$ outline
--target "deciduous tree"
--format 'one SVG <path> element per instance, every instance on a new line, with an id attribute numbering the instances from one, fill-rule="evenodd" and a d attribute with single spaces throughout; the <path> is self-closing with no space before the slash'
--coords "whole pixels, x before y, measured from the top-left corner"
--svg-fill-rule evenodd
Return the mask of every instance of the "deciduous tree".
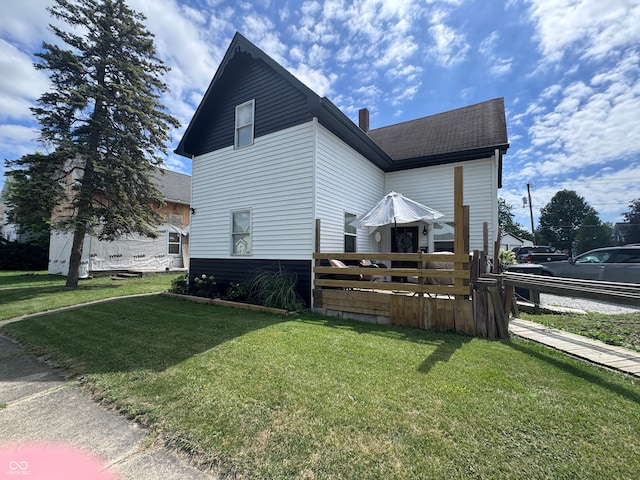
<path id="1" fill-rule="evenodd" d="M 585 217 L 577 232 L 575 239 L 575 253 L 579 254 L 593 249 L 612 245 L 612 228 L 610 224 L 604 223 L 600 220 L 597 214 L 593 211 L 588 213 Z"/>
<path id="2" fill-rule="evenodd" d="M 51 225 L 52 210 L 64 195 L 64 189 L 58 180 L 63 180 L 57 167 L 57 163 L 53 156 L 39 153 L 24 156 L 18 160 L 6 164 L 12 168 L 5 173 L 7 177 L 3 191 L 3 196 L 6 203 L 8 216 L 7 220 L 18 225 L 20 233 L 33 232 L 49 232 Z"/>
<path id="3" fill-rule="evenodd" d="M 519 223 L 515 222 L 513 212 L 512 214 L 513 206 L 504 199 L 499 197 L 498 202 L 498 219 L 499 225 L 503 232 L 509 233 L 523 239 L 533 240 L 533 233 L 527 230 Z"/>
<path id="4" fill-rule="evenodd" d="M 640 199 L 634 199 L 629 205 L 629 211 L 622 214 L 629 225 L 625 230 L 625 237 L 624 239 L 626 243 L 640 243 Z"/>
<path id="5" fill-rule="evenodd" d="M 547 244 L 561 250 L 573 251 L 576 235 L 585 218 L 591 214 L 598 216 L 596 211 L 590 206 L 586 202 L 583 197 L 579 196 L 575 191 L 563 190 L 554 195 L 549 202 L 540 211 L 539 226 L 537 230 L 537 235 L 541 244 Z"/>

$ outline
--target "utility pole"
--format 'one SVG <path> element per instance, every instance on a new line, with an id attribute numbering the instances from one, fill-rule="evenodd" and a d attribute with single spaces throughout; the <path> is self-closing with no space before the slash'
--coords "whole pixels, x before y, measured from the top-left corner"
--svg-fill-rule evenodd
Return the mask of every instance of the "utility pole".
<path id="1" fill-rule="evenodd" d="M 535 246 L 537 244 L 536 239 L 533 216 L 531 198 L 530 185 L 531 184 L 527 183 L 528 201 L 530 213 L 531 227 L 532 234 L 534 239 L 533 242 Z"/>

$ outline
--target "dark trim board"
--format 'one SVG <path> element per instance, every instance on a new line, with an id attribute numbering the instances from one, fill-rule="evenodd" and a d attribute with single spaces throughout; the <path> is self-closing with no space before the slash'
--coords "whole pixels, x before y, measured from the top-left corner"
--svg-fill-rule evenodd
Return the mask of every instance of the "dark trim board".
<path id="1" fill-rule="evenodd" d="M 204 274 L 213 276 L 217 283 L 248 282 L 257 271 L 263 268 L 268 268 L 276 270 L 280 267 L 296 275 L 297 279 L 297 290 L 308 308 L 311 304 L 311 284 L 312 260 L 252 259 L 218 259 L 190 258 L 190 265 L 189 280 L 191 284 L 194 277 Z"/>

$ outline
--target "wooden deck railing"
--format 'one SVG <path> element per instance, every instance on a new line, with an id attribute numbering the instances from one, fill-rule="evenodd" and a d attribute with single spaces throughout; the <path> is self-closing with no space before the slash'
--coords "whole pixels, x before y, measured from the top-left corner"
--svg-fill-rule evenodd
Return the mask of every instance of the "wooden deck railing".
<path id="1" fill-rule="evenodd" d="M 468 254 L 434 253 L 314 253 L 316 264 L 314 268 L 315 280 L 315 288 L 335 288 L 369 290 L 405 291 L 420 294 L 466 296 L 470 295 L 469 286 L 470 272 L 469 268 L 455 270 L 454 265 L 468 264 L 470 259 Z M 369 260 L 377 264 L 379 268 L 352 266 L 348 268 L 337 268 L 328 265 L 330 259 L 336 259 L 345 262 L 358 262 L 364 259 Z M 383 276 L 385 281 L 356 280 L 352 277 L 361 275 L 365 278 L 372 276 Z M 434 264 L 450 264 L 452 268 L 435 268 Z M 388 264 L 389 268 L 382 265 Z"/>

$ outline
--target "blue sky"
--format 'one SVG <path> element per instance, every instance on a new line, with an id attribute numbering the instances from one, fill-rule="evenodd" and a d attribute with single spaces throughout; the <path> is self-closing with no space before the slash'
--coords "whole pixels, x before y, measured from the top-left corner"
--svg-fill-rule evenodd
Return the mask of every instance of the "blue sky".
<path id="1" fill-rule="evenodd" d="M 515 220 L 530 229 L 529 210 L 521 203 L 530 182 L 536 226 L 539 211 L 559 189 L 575 190 L 607 221 L 620 221 L 630 202 L 640 196 L 640 0 L 395 0 L 323 1 L 129 0 L 129 5 L 146 16 L 148 29 L 155 34 L 159 57 L 173 70 L 164 78 L 172 90 L 162 101 L 183 125 L 173 133 L 172 152 L 194 112 L 236 30 L 242 33 L 321 96 L 326 96 L 357 123 L 357 110 L 366 106 L 371 111 L 371 129 L 393 124 L 504 96 L 510 147 L 504 159 L 503 187 L 498 194 L 514 206 Z M 33 52 L 39 51 L 42 41 L 56 41 L 46 27 L 51 20 L 45 8 L 52 0 L 22 0 L 3 3 L 0 19 L 0 159 L 14 159 L 37 149 L 37 128 L 29 108 L 48 87 L 47 74 L 33 69 Z M 166 160 L 167 168 L 190 173 L 190 161 L 171 153 Z"/>

